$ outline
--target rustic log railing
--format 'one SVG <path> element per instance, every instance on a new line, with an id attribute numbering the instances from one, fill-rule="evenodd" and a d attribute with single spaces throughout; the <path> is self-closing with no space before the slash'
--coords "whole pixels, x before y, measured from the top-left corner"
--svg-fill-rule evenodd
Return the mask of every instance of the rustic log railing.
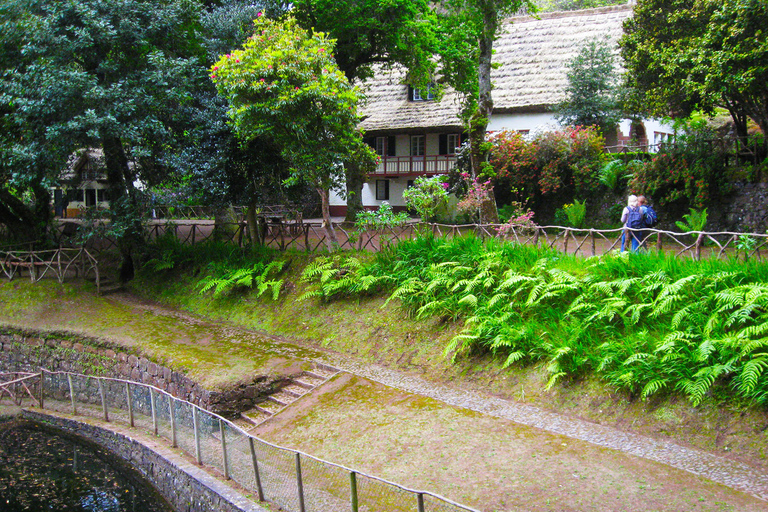
<path id="1" fill-rule="evenodd" d="M 62 248 L 36 251 L 32 250 L 6 249 L 0 251 L 0 272 L 11 281 L 16 277 L 22 277 L 24 271 L 28 270 L 31 281 L 35 282 L 47 276 L 56 278 L 61 283 L 67 277 L 71 275 L 84 278 L 92 275 L 95 279 L 97 295 L 100 291 L 100 280 L 97 260 L 86 249 L 82 248 Z"/>
<path id="2" fill-rule="evenodd" d="M 32 403 L 41 406 L 39 398 L 40 394 L 40 373 L 18 372 L 6 372 L 0 374 L 0 404 L 7 395 L 16 406 L 21 406 L 23 401 L 28 397 Z"/>
<path id="3" fill-rule="evenodd" d="M 768 234 L 728 232 L 690 232 L 684 233 L 655 229 L 634 230 L 627 228 L 603 229 L 582 229 L 560 226 L 501 225 L 497 224 L 480 225 L 476 224 L 458 225 L 411 223 L 395 227 L 382 227 L 362 230 L 345 224 L 334 224 L 338 244 L 330 244 L 327 232 L 321 223 L 314 222 L 275 219 L 260 223 L 258 230 L 259 243 L 283 251 L 289 249 L 310 252 L 326 251 L 330 249 L 347 250 L 378 251 L 395 243 L 414 238 L 419 234 L 430 233 L 437 237 L 451 238 L 472 232 L 483 239 L 498 238 L 528 245 L 541 245 L 575 255 L 589 257 L 622 250 L 622 233 L 627 241 L 627 249 L 632 235 L 637 238 L 641 251 L 663 251 L 677 256 L 698 259 L 706 257 L 725 258 L 736 257 L 761 261 L 768 255 Z M 194 244 L 213 239 L 240 246 L 249 243 L 249 234 L 246 221 L 220 224 L 187 221 L 155 224 L 150 227 L 149 238 L 154 239 L 171 232 L 183 244 Z"/>

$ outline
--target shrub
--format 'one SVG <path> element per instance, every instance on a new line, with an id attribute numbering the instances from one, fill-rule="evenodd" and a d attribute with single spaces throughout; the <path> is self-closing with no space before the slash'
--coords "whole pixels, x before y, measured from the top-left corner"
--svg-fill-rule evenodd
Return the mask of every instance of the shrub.
<path id="1" fill-rule="evenodd" d="M 421 218 L 423 222 L 428 222 L 436 217 L 439 211 L 447 206 L 448 185 L 444 180 L 444 176 L 437 176 L 430 178 L 422 176 L 415 180 L 414 186 L 407 189 L 403 192 L 403 197 L 409 209 L 413 209 Z"/>
<path id="2" fill-rule="evenodd" d="M 570 226 L 576 228 L 580 228 L 583 226 L 586 215 L 586 206 L 585 201 L 580 202 L 574 198 L 574 203 L 564 205 L 563 208 L 567 217 Z"/>
<path id="3" fill-rule="evenodd" d="M 511 187 L 518 189 L 526 197 L 531 197 L 536 201 L 543 197 L 552 195 L 568 190 L 573 190 L 575 195 L 586 196 L 591 195 L 599 189 L 599 173 L 605 158 L 603 151 L 604 140 L 597 128 L 569 127 L 562 131 L 542 133 L 529 143 L 518 132 L 501 132 L 489 138 L 493 145 L 490 161 L 500 179 L 508 180 Z"/>
<path id="4" fill-rule="evenodd" d="M 409 218 L 406 212 L 395 213 L 388 202 L 383 202 L 376 211 L 371 211 L 366 210 L 358 212 L 356 219 L 355 227 L 359 229 L 378 229 L 382 228 L 403 226 L 407 222 Z"/>
<path id="5" fill-rule="evenodd" d="M 733 170 L 728 167 L 728 149 L 723 145 L 718 143 L 719 137 L 707 128 L 695 125 L 687 128 L 686 133 L 679 135 L 674 143 L 665 145 L 663 152 L 658 153 L 651 161 L 637 168 L 629 184 L 630 189 L 653 196 L 661 205 L 677 202 L 699 208 L 703 207 L 730 190 L 729 180 Z"/>

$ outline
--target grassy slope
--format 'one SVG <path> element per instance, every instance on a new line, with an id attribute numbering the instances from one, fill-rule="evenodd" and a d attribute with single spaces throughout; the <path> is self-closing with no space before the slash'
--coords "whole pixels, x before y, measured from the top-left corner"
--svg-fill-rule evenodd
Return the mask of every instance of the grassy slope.
<path id="1" fill-rule="evenodd" d="M 296 300 L 304 291 L 304 285 L 298 281 L 301 270 L 309 261 L 306 255 L 294 255 L 286 277 L 287 293 L 277 303 L 265 298 L 258 299 L 252 294 L 241 294 L 218 299 L 200 295 L 193 286 L 197 279 L 189 275 L 170 277 L 144 276 L 133 283 L 134 291 L 146 297 L 208 317 L 281 336 L 308 347 L 319 347 L 353 356 L 359 360 L 378 363 L 423 375 L 429 379 L 482 390 L 492 394 L 652 436 L 671 438 L 683 444 L 697 446 L 712 452 L 745 460 L 768 470 L 768 415 L 765 410 L 751 409 L 739 404 L 706 402 L 694 409 L 683 399 L 667 396 L 640 402 L 608 388 L 596 380 L 584 380 L 560 385 L 550 392 L 543 392 L 548 378 L 542 367 L 501 369 L 501 362 L 489 357 L 465 359 L 453 364 L 443 355 L 443 348 L 461 326 L 436 320 L 418 321 L 406 318 L 393 302 L 384 307 L 384 298 L 376 297 L 359 300 L 341 300 L 329 303 Z"/>

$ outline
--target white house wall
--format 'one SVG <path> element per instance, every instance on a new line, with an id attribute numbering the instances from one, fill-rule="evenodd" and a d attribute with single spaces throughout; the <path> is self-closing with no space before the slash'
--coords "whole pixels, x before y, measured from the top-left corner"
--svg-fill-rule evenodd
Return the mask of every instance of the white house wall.
<path id="1" fill-rule="evenodd" d="M 552 113 L 532 113 L 530 114 L 496 114 L 492 115 L 488 126 L 488 130 L 494 132 L 506 130 L 513 131 L 531 131 L 531 132 L 559 126 Z"/>

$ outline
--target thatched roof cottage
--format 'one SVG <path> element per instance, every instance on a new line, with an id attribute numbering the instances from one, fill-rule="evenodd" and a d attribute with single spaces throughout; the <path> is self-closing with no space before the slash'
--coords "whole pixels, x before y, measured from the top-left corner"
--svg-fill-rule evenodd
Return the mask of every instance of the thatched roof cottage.
<path id="1" fill-rule="evenodd" d="M 503 33 L 496 42 L 494 60 L 500 66 L 493 71 L 494 92 L 494 112 L 489 125 L 490 131 L 513 130 L 527 132 L 558 126 L 551 109 L 565 97 L 567 66 L 577 54 L 585 42 L 591 39 L 606 38 L 616 44 L 622 34 L 622 22 L 633 14 L 630 4 L 588 10 L 540 14 L 538 19 L 528 15 L 508 19 Z M 369 142 L 383 158 L 376 172 L 369 176 L 363 190 L 363 204 L 367 207 L 376 207 L 386 200 L 395 207 L 403 207 L 402 192 L 418 175 L 432 175 L 449 172 L 455 160 L 454 149 L 462 140 L 462 126 L 459 119 L 460 101 L 455 91 L 446 91 L 441 100 L 437 102 L 431 92 L 411 88 L 405 82 L 403 69 L 383 69 L 364 84 L 367 98 L 362 125 Z M 630 133 L 630 122 L 624 122 L 613 144 L 620 144 L 633 138 L 651 143 L 667 136 L 671 130 L 656 122 L 634 127 L 635 133 Z M 344 215 L 346 208 L 344 200 L 339 196 L 332 196 L 332 215 Z"/>

